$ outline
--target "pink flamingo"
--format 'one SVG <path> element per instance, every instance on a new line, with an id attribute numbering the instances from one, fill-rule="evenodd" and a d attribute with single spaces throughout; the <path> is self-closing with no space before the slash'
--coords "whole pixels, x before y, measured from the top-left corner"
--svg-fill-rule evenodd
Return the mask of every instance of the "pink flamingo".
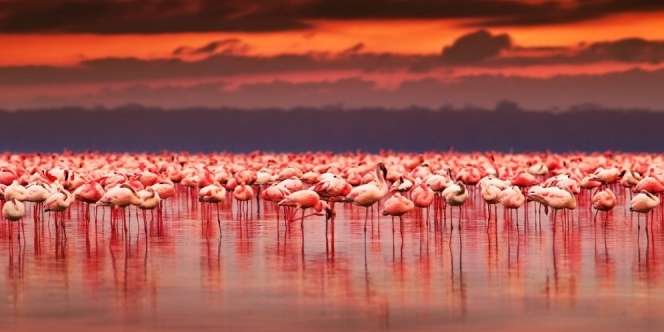
<path id="1" fill-rule="evenodd" d="M 411 197 L 415 207 L 422 209 L 426 208 L 427 214 L 427 224 L 429 217 L 429 209 L 434 200 L 435 194 L 433 190 L 425 183 L 421 183 L 413 189 L 411 193 Z"/>
<path id="2" fill-rule="evenodd" d="M 365 209 L 364 230 L 366 234 L 366 225 L 368 218 L 368 214 L 369 208 L 381 200 L 388 192 L 388 187 L 385 178 L 387 174 L 387 170 L 384 164 L 381 161 L 376 167 L 376 173 L 378 182 L 372 182 L 354 187 L 347 196 L 347 199 L 354 203 L 353 204 L 364 207 Z"/>
<path id="3" fill-rule="evenodd" d="M 606 188 L 606 189 L 598 191 L 592 196 L 592 206 L 595 210 L 595 213 L 593 217 L 593 221 L 595 221 L 598 211 L 602 211 L 606 214 L 615 207 L 617 200 L 616 195 L 610 189 Z"/>

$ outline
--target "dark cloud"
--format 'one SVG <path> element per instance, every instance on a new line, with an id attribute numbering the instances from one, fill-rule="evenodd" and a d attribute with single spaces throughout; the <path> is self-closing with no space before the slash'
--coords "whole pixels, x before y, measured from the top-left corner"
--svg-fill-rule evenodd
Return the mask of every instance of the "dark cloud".
<path id="1" fill-rule="evenodd" d="M 506 34 L 493 35 L 489 32 L 485 30 L 480 30 L 460 37 L 451 45 L 443 48 L 442 55 L 443 61 L 454 64 L 473 63 L 482 61 L 499 55 L 501 51 L 506 50 L 512 47 L 511 38 Z"/>
<path id="2" fill-rule="evenodd" d="M 380 72 L 389 73 L 407 71 L 417 73 L 426 73 L 436 69 L 450 69 L 466 66 L 485 68 L 519 67 L 557 64 L 578 65 L 602 62 L 620 62 L 628 64 L 659 63 L 664 60 L 664 41 L 652 41 L 634 38 L 594 43 L 574 48 L 530 48 L 513 46 L 508 35 L 498 35 L 482 30 L 458 38 L 452 45 L 443 49 L 442 54 L 411 55 L 363 52 L 364 44 L 358 43 L 339 53 L 282 54 L 273 56 L 260 56 L 245 54 L 250 47 L 237 39 L 220 40 L 198 47 L 180 47 L 173 52 L 178 56 L 199 56 L 194 62 L 176 58 L 153 59 L 119 58 L 105 58 L 86 60 L 75 66 L 64 67 L 50 66 L 18 66 L 0 67 L 0 86 L 18 86 L 124 82 L 176 79 L 211 79 L 242 75 L 273 75 L 321 71 Z M 520 54 L 543 52 L 544 55 Z"/>
<path id="3" fill-rule="evenodd" d="M 133 58 L 105 58 L 84 61 L 75 67 L 32 66 L 0 67 L 0 85 L 62 84 L 73 83 L 90 83 L 188 78 L 207 78 L 237 75 L 272 74 L 335 70 L 351 70 L 368 72 L 406 70 L 427 70 L 440 63 L 439 55 L 406 55 L 349 52 L 337 54 L 284 54 L 273 56 L 257 56 L 221 53 L 195 61 L 185 61 L 178 59 L 159 59 L 145 60 Z"/>
<path id="4" fill-rule="evenodd" d="M 550 48 L 530 48 L 513 46 L 504 49 L 510 54 L 486 59 L 475 64 L 486 67 L 500 67 L 546 65 L 578 65 L 602 62 L 614 62 L 632 64 L 657 64 L 664 61 L 664 40 L 647 40 L 639 38 L 627 38 L 613 41 L 605 41 L 592 43 L 569 48 L 560 47 Z M 538 56 L 526 55 L 519 55 L 528 51 L 541 52 L 545 55 Z"/>
<path id="5" fill-rule="evenodd" d="M 365 49 L 365 44 L 363 43 L 357 43 L 352 46 L 346 49 L 341 51 L 340 54 L 345 55 L 357 54 L 358 53 L 364 49 Z"/>
<path id="6" fill-rule="evenodd" d="M 582 50 L 579 56 L 587 60 L 596 59 L 603 59 L 624 62 L 636 62 L 659 63 L 664 59 L 664 41 L 651 41 L 639 38 L 628 38 L 609 42 L 600 42 L 592 44 Z"/>
<path id="7" fill-rule="evenodd" d="M 286 5 L 281 1 L 273 1 L 269 0 L 257 1 L 226 0 L 222 1 L 210 0 L 4 0 L 0 9 L 0 31 L 16 33 L 49 32 L 76 32 L 105 34 L 122 33 L 156 33 L 179 32 L 232 31 L 268 31 L 308 28 L 306 24 L 291 13 L 291 7 Z"/>
<path id="8" fill-rule="evenodd" d="M 76 95 L 41 97 L 37 94 L 29 97 L 12 97 L 6 98 L 0 108 L 18 108 L 47 107 L 67 105 L 98 106 L 115 106 L 130 103 L 138 103 L 169 108 L 201 106 L 209 107 L 226 106 L 249 108 L 279 107 L 288 108 L 300 106 L 321 107 L 333 105 L 349 108 L 377 106 L 391 108 L 403 108 L 413 106 L 437 108 L 443 105 L 450 105 L 459 107 L 474 106 L 490 108 L 502 100 L 509 99 L 529 109 L 564 109 L 583 104 L 594 104 L 617 108 L 641 108 L 662 110 L 664 98 L 660 88 L 664 83 L 664 70 L 652 71 L 631 70 L 624 72 L 596 75 L 573 75 L 541 78 L 510 77 L 498 75 L 484 75 L 465 77 L 451 81 L 441 81 L 433 79 L 408 80 L 395 89 L 381 88 L 374 82 L 360 78 L 350 78 L 333 81 L 296 83 L 283 81 L 247 84 L 234 89 L 226 89 L 226 82 L 215 82 L 186 86 L 169 86 L 153 87 L 142 83 L 126 87 L 110 88 L 95 93 L 85 92 Z"/>
<path id="9" fill-rule="evenodd" d="M 223 54 L 236 55 L 244 54 L 251 48 L 240 40 L 235 38 L 230 38 L 222 40 L 213 41 L 200 47 L 194 48 L 186 46 L 182 46 L 175 49 L 172 53 L 174 55 L 209 55 L 217 53 Z"/>
<path id="10" fill-rule="evenodd" d="M 443 48 L 441 57 L 444 64 L 451 65 L 468 65 L 484 67 L 525 66 L 537 65 L 578 64 L 585 64 L 601 62 L 646 63 L 656 64 L 664 61 L 664 40 L 648 40 L 640 38 L 628 38 L 611 41 L 604 41 L 581 45 L 577 47 L 523 47 L 513 44 L 509 35 L 505 34 L 493 34 L 486 30 L 479 30 L 459 37 L 451 45 Z"/>
<path id="11" fill-rule="evenodd" d="M 15 33 L 56 32 L 117 33 L 146 33 L 224 31 L 275 31 L 307 28 L 311 19 L 472 19 L 471 26 L 505 26 L 567 23 L 603 17 L 612 14 L 664 10 L 664 2 L 655 0 L 644 0 L 628 1 L 621 0 L 577 1 L 571 5 L 568 1 L 548 1 L 540 2 L 512 0 L 408 0 L 261 0 L 257 1 L 229 0 L 220 1 L 216 0 L 3 0 L 0 9 L 0 31 Z"/>
<path id="12" fill-rule="evenodd" d="M 651 12 L 664 10 L 664 2 L 657 0 L 636 0 L 632 1 L 616 0 L 578 0 L 571 3 L 568 1 L 545 1 L 531 4 L 521 11 L 517 11 L 510 15 L 496 15 L 492 17 L 485 17 L 481 22 L 481 26 L 530 26 L 546 24 L 566 23 L 570 23 L 605 17 L 614 14 L 642 12 Z"/>

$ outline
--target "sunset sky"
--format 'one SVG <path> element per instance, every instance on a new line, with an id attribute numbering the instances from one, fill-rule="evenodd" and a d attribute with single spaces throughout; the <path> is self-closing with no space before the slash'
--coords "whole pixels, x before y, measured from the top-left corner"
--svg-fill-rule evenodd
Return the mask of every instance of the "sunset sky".
<path id="1" fill-rule="evenodd" d="M 564 109 L 578 105 L 593 104 L 619 108 L 664 109 L 664 64 L 664 1 L 573 0 L 561 1 L 514 0 L 496 1 L 477 0 L 455 1 L 411 0 L 366 1 L 280 0 L 250 1 L 175 0 L 0 0 L 0 109 L 43 108 L 70 105 L 111 107 L 131 103 L 172 108 L 197 106 L 280 107 L 340 105 L 350 107 L 368 106 L 405 107 L 412 105 L 435 108 L 443 105 L 492 107 L 496 102 L 507 98 L 531 109 Z"/>

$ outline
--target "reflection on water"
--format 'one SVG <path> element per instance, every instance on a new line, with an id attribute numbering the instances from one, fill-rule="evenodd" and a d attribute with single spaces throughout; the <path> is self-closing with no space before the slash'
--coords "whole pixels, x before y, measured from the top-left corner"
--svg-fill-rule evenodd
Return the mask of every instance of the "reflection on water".
<path id="1" fill-rule="evenodd" d="M 523 210 L 510 216 L 500 210 L 488 220 L 480 202 L 469 202 L 461 217 L 461 227 L 457 227 L 458 209 L 453 211 L 451 228 L 449 209 L 444 223 L 416 212 L 399 222 L 388 217 L 374 217 L 364 234 L 362 222 L 365 210 L 338 204 L 336 222 L 327 226 L 321 217 L 308 218 L 302 230 L 297 223 L 287 231 L 277 220 L 273 206 L 262 206 L 260 217 L 237 221 L 227 205 L 222 212 L 222 238 L 217 227 L 216 216 L 204 214 L 186 198 L 166 203 L 163 221 L 131 211 L 126 233 L 121 224 L 111 227 L 107 211 L 86 224 L 79 216 L 82 210 L 74 208 L 67 220 L 66 241 L 50 219 L 36 224 L 31 216 L 26 217 L 24 230 L 3 222 L 0 228 L 0 300 L 0 327 L 16 331 L 42 330 L 54 326 L 71 330 L 162 330 L 189 331 L 193 329 L 272 330 L 433 330 L 463 328 L 468 330 L 557 331 L 561 329 L 618 331 L 659 330 L 664 326 L 664 294 L 662 256 L 664 235 L 662 211 L 657 210 L 650 224 L 641 216 L 641 227 L 637 227 L 637 218 L 620 206 L 594 224 L 586 200 L 580 198 L 580 206 L 566 222 L 559 218 L 555 226 L 531 204 L 525 219 Z M 143 221 L 147 222 L 149 237 L 144 234 Z"/>

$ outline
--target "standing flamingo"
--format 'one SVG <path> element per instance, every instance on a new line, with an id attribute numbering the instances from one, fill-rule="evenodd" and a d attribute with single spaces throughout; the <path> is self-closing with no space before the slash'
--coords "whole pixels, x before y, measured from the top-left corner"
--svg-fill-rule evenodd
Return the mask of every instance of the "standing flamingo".
<path id="1" fill-rule="evenodd" d="M 486 185 L 481 185 L 480 189 L 480 193 L 482 198 L 485 202 L 488 213 L 488 217 L 490 220 L 491 212 L 491 208 L 493 205 L 496 214 L 497 212 L 497 205 L 500 201 L 500 195 L 502 191 L 500 188 L 492 184 L 484 184 Z"/>
<path id="2" fill-rule="evenodd" d="M 379 182 L 372 182 L 358 186 L 352 189 L 346 198 L 355 204 L 355 205 L 364 207 L 365 209 L 364 230 L 366 234 L 366 226 L 368 218 L 368 214 L 369 208 L 381 200 L 388 192 L 388 187 L 385 178 L 387 174 L 387 170 L 384 164 L 382 162 L 377 164 L 376 169 L 376 175 Z"/>
<path id="3" fill-rule="evenodd" d="M 596 210 L 593 217 L 593 221 L 595 221 L 598 211 L 602 211 L 608 214 L 608 211 L 612 210 L 616 204 L 617 200 L 616 196 L 611 189 L 606 188 L 606 189 L 598 191 L 592 196 L 592 207 Z"/>
<path id="4" fill-rule="evenodd" d="M 449 205 L 451 210 L 454 206 L 459 208 L 459 226 L 460 228 L 461 216 L 462 212 L 461 208 L 464 203 L 468 197 L 468 192 L 464 183 L 451 183 L 442 193 L 447 205 Z M 453 228 L 452 222 L 450 222 L 450 227 Z M 450 210 L 450 215 L 452 213 Z"/>
<path id="5" fill-rule="evenodd" d="M 245 207 L 245 216 L 249 217 L 248 216 L 249 212 L 249 208 L 248 204 L 254 197 L 254 192 L 250 185 L 245 184 L 244 179 L 239 179 L 238 184 L 233 190 L 233 196 L 238 202 L 239 209 L 240 213 L 240 217 L 242 218 L 243 206 Z"/>
<path id="6" fill-rule="evenodd" d="M 525 201 L 525 197 L 519 188 L 515 186 L 511 186 L 502 190 L 499 196 L 500 202 L 504 209 L 510 211 L 510 219 L 511 217 L 511 210 L 518 209 L 523 205 Z M 518 222 L 518 212 L 517 214 L 517 224 Z"/>
<path id="7" fill-rule="evenodd" d="M 6 201 L 2 208 L 2 217 L 10 222 L 10 229 L 9 236 L 11 236 L 13 228 L 12 224 L 15 222 L 19 222 L 19 226 L 22 232 L 24 231 L 22 219 L 25 215 L 25 207 L 23 203 L 15 198 L 13 198 L 7 201 Z M 19 239 L 20 241 L 20 234 Z"/>
<path id="8" fill-rule="evenodd" d="M 548 214 L 548 210 L 549 208 L 553 209 L 553 221 L 555 224 L 557 211 L 562 210 L 574 210 L 577 206 L 576 197 L 567 190 L 556 187 L 548 187 L 546 188 L 541 188 L 536 191 L 529 191 L 528 196 L 529 199 L 539 202 L 545 207 L 545 213 Z"/>
<path id="9" fill-rule="evenodd" d="M 216 207 L 217 220 L 219 229 L 220 237 L 222 236 L 221 229 L 221 225 L 219 205 L 224 203 L 227 193 L 225 188 L 219 184 L 214 183 L 200 189 L 198 194 L 198 198 L 199 202 L 209 204 L 214 204 Z"/>
<path id="10" fill-rule="evenodd" d="M 630 211 L 636 212 L 640 215 L 649 213 L 657 207 L 660 203 L 660 198 L 653 194 L 647 191 L 643 191 L 633 197 L 630 202 Z M 637 226 L 640 231 L 640 218 L 637 218 Z M 646 232 L 647 230 L 647 217 L 646 219 Z"/>
<path id="11" fill-rule="evenodd" d="M 392 196 L 385 201 L 384 207 L 382 215 L 386 216 L 388 215 L 392 217 L 399 217 L 401 223 L 402 221 L 402 216 L 407 213 L 414 209 L 415 205 L 411 200 L 403 196 L 397 192 Z"/>
<path id="12" fill-rule="evenodd" d="M 55 212 L 55 219 L 56 227 L 58 227 L 62 230 L 65 240 L 66 238 L 66 231 L 63 212 L 67 210 L 75 200 L 74 196 L 69 192 L 63 188 L 59 188 L 56 192 L 52 194 L 46 199 L 44 203 L 46 212 Z"/>
<path id="13" fill-rule="evenodd" d="M 426 209 L 427 217 L 427 223 L 429 218 L 429 209 L 435 197 L 434 191 L 425 183 L 421 183 L 413 189 L 411 193 L 411 197 L 415 207 L 422 209 Z"/>
<path id="14" fill-rule="evenodd" d="M 319 195 L 315 191 L 308 189 L 304 189 L 291 193 L 278 203 L 279 206 L 285 206 L 301 210 L 301 227 L 303 227 L 304 218 L 311 215 L 305 215 L 306 210 L 311 208 L 315 210 L 314 215 L 320 215 L 324 212 L 326 216 L 326 222 L 331 216 L 332 212 L 327 204 L 321 200 Z M 296 211 L 286 220 L 286 225 L 294 219 Z"/>

